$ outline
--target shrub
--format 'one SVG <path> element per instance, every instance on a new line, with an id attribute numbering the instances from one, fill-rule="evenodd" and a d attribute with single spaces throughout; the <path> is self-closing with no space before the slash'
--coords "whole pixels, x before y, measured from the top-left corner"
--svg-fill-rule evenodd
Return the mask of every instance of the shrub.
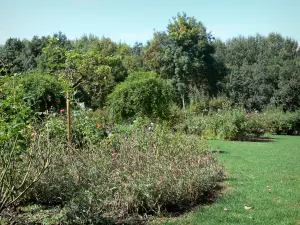
<path id="1" fill-rule="evenodd" d="M 72 144 L 78 148 L 82 148 L 88 144 L 96 144 L 100 142 L 106 136 L 104 120 L 98 117 L 94 114 L 89 112 L 89 111 L 77 109 L 73 109 L 71 113 L 71 134 Z M 63 108 L 59 113 L 50 114 L 49 118 L 45 119 L 42 125 L 40 132 L 43 134 L 44 132 L 49 133 L 53 137 L 60 140 L 61 142 L 65 142 L 67 139 L 67 117 L 66 113 Z"/>
<path id="2" fill-rule="evenodd" d="M 176 124 L 175 128 L 180 131 L 189 134 L 193 134 L 201 136 L 204 138 L 213 139 L 238 140 L 240 140 L 244 138 L 253 131 L 248 127 L 247 129 L 248 119 L 243 109 L 239 108 L 229 108 L 227 109 L 219 109 L 218 112 L 211 112 L 207 115 L 197 115 L 189 114 L 185 120 L 180 122 Z"/>
<path id="3" fill-rule="evenodd" d="M 232 101 L 227 97 L 225 95 L 221 95 L 217 97 L 208 98 L 207 96 L 203 95 L 201 95 L 197 89 L 192 89 L 191 91 L 190 101 L 191 101 L 187 111 L 188 111 L 189 114 L 194 115 L 205 115 L 209 113 L 213 114 L 219 111 L 220 110 L 229 110 L 233 105 Z"/>
<path id="4" fill-rule="evenodd" d="M 246 129 L 247 134 L 251 134 L 255 135 L 256 138 L 260 137 L 265 134 L 265 133 L 267 130 L 267 126 L 264 114 L 260 113 L 249 113 L 251 114 L 247 114 L 246 123 L 245 127 Z"/>
<path id="5" fill-rule="evenodd" d="M 33 118 L 33 112 L 24 100 L 24 90 L 22 85 L 17 82 L 18 78 L 16 75 L 12 77 L 5 77 L 0 79 L 0 146 L 4 145 L 7 141 L 16 140 L 15 149 L 21 150 L 20 148 L 24 149 L 26 146 L 26 137 L 28 136 L 27 129 Z"/>
<path id="6" fill-rule="evenodd" d="M 234 140 L 238 140 L 244 138 L 246 135 L 245 125 L 246 117 L 245 113 L 242 109 L 236 108 L 238 109 L 224 110 L 223 110 L 218 113 L 214 116 L 211 116 L 209 122 L 208 121 L 209 127 L 209 129 L 213 130 L 216 136 L 217 137 L 221 139 Z"/>
<path id="7" fill-rule="evenodd" d="M 274 109 L 272 110 L 268 110 L 264 112 L 265 119 L 267 128 L 270 133 L 283 134 L 292 134 L 297 130 L 295 130 L 300 120 L 300 117 L 298 117 L 299 113 L 285 112 L 287 113 L 284 112 L 280 109 Z"/>
<path id="8" fill-rule="evenodd" d="M 167 81 L 160 78 L 153 72 L 138 72 L 130 75 L 124 82 L 119 84 L 108 98 L 108 111 L 114 121 L 119 121 L 137 116 L 145 116 L 151 118 L 160 118 L 165 119 L 169 118 L 170 114 L 170 108 L 171 106 L 173 93 L 171 84 Z"/>
<path id="9" fill-rule="evenodd" d="M 65 102 L 64 90 L 63 85 L 59 82 L 57 78 L 52 75 L 44 73 L 38 72 L 31 72 L 33 73 L 24 74 L 19 77 L 18 83 L 21 84 L 24 90 L 24 98 L 27 103 L 34 111 L 39 112 L 43 112 L 47 110 L 51 110 L 55 111 L 60 109 L 65 106 Z"/>
<path id="10" fill-rule="evenodd" d="M 27 140 L 27 150 L 16 148 L 17 139 L 7 139 L 5 144 L 1 145 L 0 152 L 0 197 L 0 212 L 7 207 L 15 206 L 24 200 L 25 196 L 30 189 L 41 177 L 46 171 L 55 155 L 58 153 L 55 148 L 60 148 L 60 144 L 49 140 L 49 136 L 40 136 L 35 133 Z"/>
<path id="11" fill-rule="evenodd" d="M 207 116 L 199 117 L 195 117 L 189 121 L 192 121 L 188 123 L 190 124 L 188 129 L 190 133 L 195 133 L 203 136 L 210 139 L 215 139 L 236 140 L 241 139 L 245 137 L 246 133 L 245 125 L 246 117 L 245 112 L 241 109 L 237 108 L 235 109 L 219 110 L 219 112 Z"/>
<path id="12" fill-rule="evenodd" d="M 208 147 L 202 142 L 197 139 L 193 139 L 183 135 L 172 134 L 168 132 L 169 128 L 162 125 L 149 124 L 149 121 L 138 118 L 135 123 L 116 128 L 113 135 L 103 140 L 100 145 L 88 145 L 82 150 L 73 149 L 71 154 L 59 148 L 60 155 L 56 158 L 44 178 L 35 185 L 31 192 L 37 201 L 46 202 L 50 200 L 49 196 L 62 201 L 67 209 L 70 222 L 77 223 L 87 223 L 108 217 L 125 218 L 135 214 L 159 214 L 172 206 L 187 205 L 193 205 L 206 198 L 209 193 L 213 193 L 214 189 L 223 176 L 222 169 L 218 165 L 214 156 L 208 151 Z"/>
<path id="13" fill-rule="evenodd" d="M 210 111 L 215 112 L 219 110 L 223 110 L 223 109 L 227 110 L 231 108 L 233 104 L 233 103 L 228 97 L 224 95 L 220 95 L 220 96 L 213 98 L 210 99 L 209 103 L 209 107 Z"/>
<path id="14" fill-rule="evenodd" d="M 201 136 L 203 135 L 206 129 L 206 125 L 207 125 L 206 121 L 207 117 L 197 116 L 191 116 L 187 118 L 186 123 L 187 128 L 186 129 L 186 133 L 189 134 L 195 134 Z"/>
<path id="15" fill-rule="evenodd" d="M 208 109 L 209 105 L 209 97 L 208 97 L 203 93 L 201 93 L 197 87 L 191 87 L 189 93 L 189 97 L 190 103 L 187 109 L 187 112 L 190 114 L 195 114 L 199 115 L 203 113 L 204 110 Z"/>

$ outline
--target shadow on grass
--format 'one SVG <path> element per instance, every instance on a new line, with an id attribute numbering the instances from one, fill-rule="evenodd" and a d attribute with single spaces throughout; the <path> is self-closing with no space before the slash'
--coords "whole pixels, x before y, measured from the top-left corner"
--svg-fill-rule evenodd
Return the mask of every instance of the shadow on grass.
<path id="1" fill-rule="evenodd" d="M 212 153 L 221 154 L 228 154 L 228 152 L 227 151 L 219 150 L 211 150 Z"/>
<path id="2" fill-rule="evenodd" d="M 216 202 L 220 195 L 224 191 L 226 187 L 221 184 L 219 184 L 212 190 L 204 193 L 197 203 L 193 205 L 186 204 L 176 205 L 170 205 L 165 207 L 166 217 L 170 218 L 179 217 L 183 216 L 185 213 L 191 212 L 197 209 L 202 206 L 206 205 L 210 205 Z"/>
<path id="3" fill-rule="evenodd" d="M 276 140 L 275 138 L 265 137 L 246 137 L 240 140 L 236 140 L 238 141 L 253 142 L 275 142 Z"/>

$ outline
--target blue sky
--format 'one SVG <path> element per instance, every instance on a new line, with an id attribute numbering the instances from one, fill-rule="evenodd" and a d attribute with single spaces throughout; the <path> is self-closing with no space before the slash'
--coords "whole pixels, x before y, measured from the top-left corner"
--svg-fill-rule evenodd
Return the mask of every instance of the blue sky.
<path id="1" fill-rule="evenodd" d="M 51 35 L 56 32 L 61 31 L 67 35 L 70 39 L 80 38 L 83 34 L 91 34 L 108 37 L 117 42 L 121 41 L 130 44 L 136 43 L 136 41 L 144 43 L 152 38 L 153 30 L 160 31 L 165 30 L 167 25 L 172 17 L 176 16 L 178 12 L 186 12 L 188 16 L 193 16 L 207 27 L 207 32 L 211 31 L 214 36 L 224 40 L 240 35 L 246 36 L 258 34 L 266 35 L 271 32 L 277 32 L 285 36 L 291 37 L 300 43 L 300 0 L 196 0 L 78 0 L 0 0 L 0 44 L 4 44 L 9 37 L 25 38 L 30 39 L 35 35 L 41 36 L 46 35 Z"/>

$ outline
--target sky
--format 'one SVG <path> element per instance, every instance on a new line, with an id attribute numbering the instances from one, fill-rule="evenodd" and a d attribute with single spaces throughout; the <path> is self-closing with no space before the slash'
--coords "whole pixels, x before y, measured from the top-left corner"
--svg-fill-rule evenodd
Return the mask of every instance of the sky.
<path id="1" fill-rule="evenodd" d="M 70 39 L 74 39 L 91 34 L 101 37 L 103 36 L 108 37 L 117 42 L 123 42 L 132 45 L 136 42 L 147 43 L 145 42 L 152 39 L 154 31 L 164 31 L 171 19 L 179 13 L 185 12 L 189 17 L 193 16 L 204 24 L 208 32 L 211 32 L 214 37 L 219 38 L 224 41 L 240 35 L 245 36 L 255 35 L 258 33 L 262 35 L 267 35 L 272 32 L 279 33 L 286 37 L 290 37 L 300 42 L 300 0 L 180 0 L 0 0 L 0 45 L 5 43 L 9 37 L 24 39 L 30 39 L 35 35 L 41 36 L 50 35 L 62 31 Z"/>

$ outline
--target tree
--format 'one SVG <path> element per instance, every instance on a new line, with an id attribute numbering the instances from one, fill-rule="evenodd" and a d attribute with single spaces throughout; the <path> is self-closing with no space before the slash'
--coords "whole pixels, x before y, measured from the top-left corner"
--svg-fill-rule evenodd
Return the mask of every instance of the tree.
<path id="1" fill-rule="evenodd" d="M 143 57 L 142 53 L 143 49 L 144 48 L 142 43 L 135 43 L 133 47 L 131 47 L 125 44 L 119 44 L 118 47 L 118 54 L 121 55 L 123 63 L 128 72 L 131 73 L 139 71 L 143 71 L 144 69 L 143 61 Z"/>
<path id="2" fill-rule="evenodd" d="M 279 89 L 276 93 L 274 98 L 275 100 L 275 104 L 278 106 L 282 106 L 283 110 L 294 111 L 300 108 L 300 56 L 298 59 L 294 60 L 289 60 L 285 61 L 284 65 L 281 69 L 280 71 L 279 82 L 278 87 L 279 85 Z"/>
<path id="3" fill-rule="evenodd" d="M 160 76 L 167 79 L 171 79 L 172 83 L 179 95 L 182 99 L 187 98 L 189 88 L 194 86 L 210 94 L 216 93 L 217 89 L 216 85 L 218 80 L 218 73 L 215 68 L 215 61 L 213 57 L 214 49 L 212 42 L 213 39 L 210 33 L 206 33 L 206 29 L 202 23 L 197 21 L 194 17 L 189 17 L 185 14 L 178 14 L 168 26 L 166 32 L 157 32 L 154 34 L 154 38 L 148 45 L 144 53 L 147 63 L 148 69 L 156 71 Z"/>
<path id="4" fill-rule="evenodd" d="M 35 72 L 27 73 L 20 76 L 18 80 L 18 84 L 22 85 L 24 91 L 23 97 L 26 104 L 31 107 L 32 110 L 36 112 L 43 112 L 48 110 L 52 110 L 58 112 L 58 110 L 65 107 L 65 102 L 64 89 L 62 84 L 55 75 L 47 74 L 36 71 Z"/>
<path id="5" fill-rule="evenodd" d="M 65 75 L 71 75 L 67 78 L 71 81 L 71 86 L 75 88 L 76 87 L 78 92 L 76 97 L 85 102 L 87 106 L 94 108 L 98 108 L 103 107 L 106 100 L 106 96 L 111 93 L 117 82 L 123 81 L 127 75 L 126 71 L 122 64 L 121 58 L 117 56 L 104 56 L 100 53 L 96 51 L 90 51 L 86 53 L 79 53 L 75 51 L 67 51 L 66 56 L 65 71 L 68 73 Z"/>
<path id="6" fill-rule="evenodd" d="M 48 43 L 45 48 L 43 48 L 41 56 L 38 59 L 39 69 L 46 72 L 55 73 L 60 71 L 64 69 L 64 65 L 66 58 L 66 52 L 72 50 L 73 48 L 70 40 L 68 40 L 66 36 L 61 32 L 57 32 L 59 33 L 54 34 L 52 38 L 48 38 Z"/>
<path id="7" fill-rule="evenodd" d="M 34 36 L 31 41 L 27 40 L 25 40 L 23 41 L 24 45 L 24 47 L 21 54 L 21 58 L 24 70 L 25 71 L 32 71 L 36 69 L 39 58 L 42 53 L 44 48 L 47 46 L 49 39 L 49 37 L 46 37 L 44 36 L 40 38 L 38 36 Z"/>
<path id="8" fill-rule="evenodd" d="M 225 46 L 224 61 L 228 69 L 226 77 L 223 83 L 227 93 L 234 102 L 241 104 L 249 110 L 257 109 L 258 110 L 262 110 L 270 105 L 291 104 L 289 103 L 284 103 L 283 99 L 287 97 L 286 92 L 282 92 L 282 86 L 286 91 L 288 90 L 286 85 L 292 85 L 289 83 L 290 77 L 294 76 L 288 62 L 296 59 L 299 55 L 299 51 L 297 51 L 298 43 L 295 41 L 288 38 L 284 38 L 278 34 L 271 33 L 267 38 L 259 35 L 247 38 L 243 37 L 234 38 L 228 41 Z M 289 76 L 285 75 L 288 72 L 282 72 L 289 70 Z M 224 52 L 224 49 L 220 50 L 220 47 L 219 50 Z M 286 77 L 284 81 L 282 77 Z"/>
<path id="9" fill-rule="evenodd" d="M 89 36 L 85 35 L 81 37 L 81 38 L 74 41 L 74 47 L 76 51 L 81 52 L 87 52 L 93 50 L 96 44 L 99 40 L 99 38 L 91 34 Z"/>
<path id="10" fill-rule="evenodd" d="M 2 74 L 18 73 L 23 71 L 23 66 L 21 58 L 21 54 L 24 47 L 24 43 L 19 39 L 15 38 L 9 38 L 6 42 L 4 46 L 0 49 L 0 70 L 2 70 Z"/>
<path id="11" fill-rule="evenodd" d="M 104 37 L 98 41 L 97 40 L 94 44 L 94 50 L 100 53 L 104 56 L 111 56 L 116 55 L 118 46 L 116 46 L 118 45 L 109 38 L 106 38 Z"/>
<path id="12" fill-rule="evenodd" d="M 54 38 L 50 38 L 49 41 L 48 45 L 43 49 L 42 54 L 39 60 L 39 68 L 43 71 L 53 73 L 60 71 L 64 69 L 64 65 L 66 58 L 66 52 L 67 50 L 62 46 L 61 45 L 58 39 Z"/>
<path id="13" fill-rule="evenodd" d="M 153 72 L 138 72 L 129 75 L 127 79 L 123 82 L 117 85 L 114 91 L 109 95 L 108 100 L 108 107 L 109 115 L 116 121 L 127 119 L 137 116 L 146 116 L 150 118 L 158 118 L 167 119 L 170 114 L 170 107 L 172 103 L 173 99 L 173 88 L 169 82 L 159 77 Z"/>

